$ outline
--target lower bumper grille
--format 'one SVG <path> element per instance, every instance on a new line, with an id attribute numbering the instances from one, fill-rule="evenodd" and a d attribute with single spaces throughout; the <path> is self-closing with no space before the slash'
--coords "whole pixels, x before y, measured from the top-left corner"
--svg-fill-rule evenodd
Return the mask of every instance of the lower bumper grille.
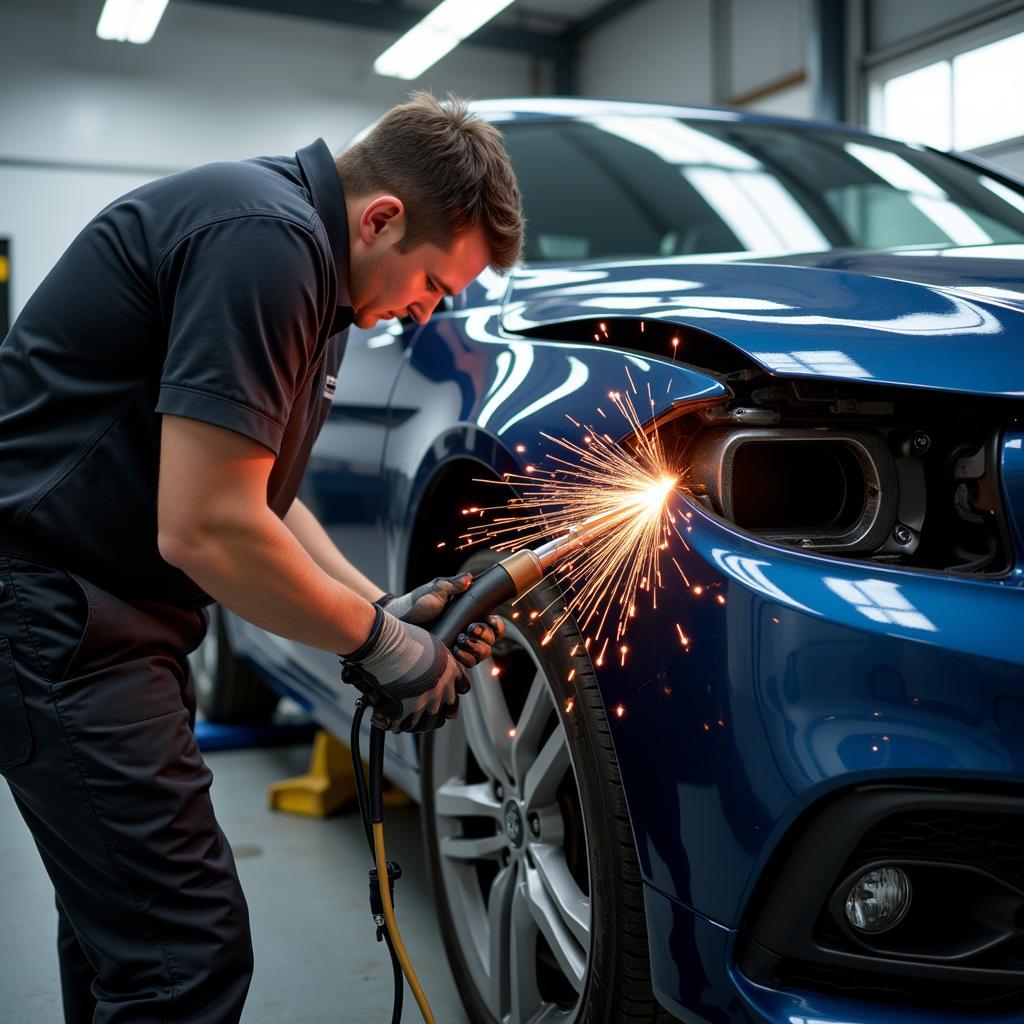
<path id="1" fill-rule="evenodd" d="M 763 876 L 742 925 L 738 951 L 739 967 L 753 980 L 776 987 L 811 989 L 850 997 L 919 1007 L 952 1007 L 991 1014 L 1024 1008 L 1024 797 L 1015 792 L 881 785 L 855 788 L 823 802 L 794 827 Z M 898 867 L 910 879 L 912 896 L 906 915 L 890 929 L 879 933 L 858 932 L 845 917 L 845 894 L 860 874 L 886 866 Z"/>

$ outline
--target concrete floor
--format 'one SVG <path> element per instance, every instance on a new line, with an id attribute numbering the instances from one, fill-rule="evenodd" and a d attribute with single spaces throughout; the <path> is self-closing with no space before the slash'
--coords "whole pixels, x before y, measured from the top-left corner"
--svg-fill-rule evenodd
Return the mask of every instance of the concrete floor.
<path id="1" fill-rule="evenodd" d="M 266 810 L 265 789 L 270 782 L 305 771 L 309 749 L 302 747 L 210 753 L 206 756 L 215 776 L 212 794 L 218 818 L 234 850 L 251 917 L 256 969 L 242 1021 L 246 1024 L 332 1024 L 336 1021 L 390 1021 L 392 976 L 385 946 L 376 943 L 367 900 L 368 854 L 356 812 L 321 821 L 281 815 Z M 0 1024 L 58 1024 L 62 1020 L 55 948 L 56 917 L 50 883 L 6 785 L 0 789 L 0 901 L 4 926 L 0 931 Z M 388 854 L 402 865 L 403 875 L 396 892 L 396 912 L 403 938 L 438 1020 L 456 1024 L 467 1022 L 445 958 L 422 860 L 417 806 L 387 810 Z M 418 1019 L 414 1001 L 407 989 L 405 1020 Z"/>

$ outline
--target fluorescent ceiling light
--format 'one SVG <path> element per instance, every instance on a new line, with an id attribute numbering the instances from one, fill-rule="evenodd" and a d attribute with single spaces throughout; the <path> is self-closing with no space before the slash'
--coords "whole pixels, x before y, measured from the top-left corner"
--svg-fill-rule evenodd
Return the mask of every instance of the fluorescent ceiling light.
<path id="1" fill-rule="evenodd" d="M 444 0 L 376 59 L 374 69 L 377 74 L 410 80 L 416 78 L 453 49 L 462 41 L 511 4 L 514 0 Z"/>
<path id="2" fill-rule="evenodd" d="M 143 44 L 149 42 L 154 35 L 169 0 L 106 0 L 97 25 L 96 34 L 102 39 Z"/>

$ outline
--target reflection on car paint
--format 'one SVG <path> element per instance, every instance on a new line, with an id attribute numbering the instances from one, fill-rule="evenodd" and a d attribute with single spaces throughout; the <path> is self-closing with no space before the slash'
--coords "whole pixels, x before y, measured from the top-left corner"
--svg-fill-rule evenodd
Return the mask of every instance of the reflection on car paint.
<path id="1" fill-rule="evenodd" d="M 853 377 L 977 392 L 1015 394 L 1020 390 L 1006 387 L 1019 368 L 1019 359 L 1007 336 L 1024 329 L 1024 310 L 983 298 L 966 299 L 941 288 L 900 281 L 872 279 L 839 271 L 824 276 L 810 268 L 736 264 L 702 267 L 700 280 L 690 282 L 709 294 L 678 297 L 649 287 L 627 301 L 620 295 L 605 296 L 602 284 L 574 286 L 568 293 L 561 283 L 543 287 L 540 272 L 534 274 L 528 296 L 513 284 L 501 323 L 507 331 L 539 333 L 545 325 L 584 317 L 589 305 L 684 325 L 691 321 L 718 334 L 774 372 L 797 375 L 842 376 L 848 367 Z M 623 263 L 620 274 L 642 286 L 647 269 Z M 763 343 L 777 335 L 785 338 L 785 348 L 771 349 Z M 974 357 L 966 366 L 958 346 L 969 343 Z M 685 272 L 693 277 L 695 268 L 691 263 Z M 1018 273 L 1016 264 L 1002 272 Z M 856 310 L 856 315 L 843 315 L 843 310 Z"/>

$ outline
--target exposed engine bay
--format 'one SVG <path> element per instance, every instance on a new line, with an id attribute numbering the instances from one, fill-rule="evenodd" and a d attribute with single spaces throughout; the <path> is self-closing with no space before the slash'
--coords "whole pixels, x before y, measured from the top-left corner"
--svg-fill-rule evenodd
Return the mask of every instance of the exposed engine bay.
<path id="1" fill-rule="evenodd" d="M 1024 403 L 1017 400 L 864 383 L 771 375 L 724 341 L 695 330 L 647 321 L 644 332 L 635 334 L 639 350 L 665 358 L 674 336 L 685 335 L 676 360 L 716 378 L 730 389 L 730 398 L 696 409 L 685 407 L 658 422 L 662 443 L 684 472 L 681 483 L 702 506 L 749 533 L 778 544 L 857 559 L 964 574 L 999 575 L 1011 567 L 1011 545 L 999 478 L 1001 436 L 1007 426 L 1024 415 Z M 545 328 L 546 337 L 591 339 L 589 321 Z"/>
<path id="2" fill-rule="evenodd" d="M 1000 438 L 1007 413 L 996 403 L 960 396 L 939 395 L 861 384 L 757 377 L 729 382 L 734 398 L 664 425 L 662 438 L 677 451 L 680 464 L 688 467 L 684 483 L 702 504 L 746 531 L 786 545 L 852 557 L 964 573 L 1000 574 L 1009 567 L 1010 551 L 998 476 Z"/>

